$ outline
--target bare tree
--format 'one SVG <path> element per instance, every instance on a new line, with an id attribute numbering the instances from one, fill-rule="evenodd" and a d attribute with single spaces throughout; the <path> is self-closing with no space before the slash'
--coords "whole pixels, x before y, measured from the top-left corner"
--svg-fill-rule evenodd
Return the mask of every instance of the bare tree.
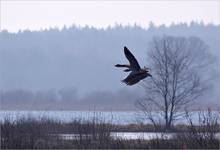
<path id="1" fill-rule="evenodd" d="M 146 80 L 143 85 L 146 95 L 143 99 L 137 101 L 137 105 L 146 115 L 149 120 L 156 126 L 159 121 L 160 125 L 162 120 L 165 125 L 166 129 L 169 129 L 174 121 L 182 115 L 181 112 L 188 104 L 199 97 L 207 87 L 202 83 L 205 79 L 206 70 L 204 70 L 210 63 L 210 56 L 208 52 L 208 47 L 203 41 L 198 38 L 194 37 L 186 38 L 182 37 L 164 36 L 162 37 L 156 37 L 151 41 L 148 55 L 150 64 L 152 71 L 153 78 Z M 160 113 L 154 113 L 156 109 Z M 159 118 L 158 114 L 160 114 L 160 120 L 157 119 Z"/>

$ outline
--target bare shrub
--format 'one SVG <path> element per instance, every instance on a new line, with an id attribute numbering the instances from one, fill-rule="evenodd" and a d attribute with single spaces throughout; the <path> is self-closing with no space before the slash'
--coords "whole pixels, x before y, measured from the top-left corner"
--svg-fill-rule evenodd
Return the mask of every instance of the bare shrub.
<path id="1" fill-rule="evenodd" d="M 191 148 L 209 148 L 219 149 L 219 141 L 216 136 L 217 133 L 219 133 L 220 126 L 218 120 L 219 122 L 219 112 L 210 111 L 212 110 L 210 109 L 206 110 L 208 111 L 199 111 L 198 114 L 198 121 L 196 124 L 195 122 L 188 111 L 185 112 L 185 116 L 188 121 L 189 125 L 188 127 L 188 131 L 186 132 L 181 133 L 177 134 L 176 139 L 180 141 L 185 141 L 183 142 L 184 147 Z"/>

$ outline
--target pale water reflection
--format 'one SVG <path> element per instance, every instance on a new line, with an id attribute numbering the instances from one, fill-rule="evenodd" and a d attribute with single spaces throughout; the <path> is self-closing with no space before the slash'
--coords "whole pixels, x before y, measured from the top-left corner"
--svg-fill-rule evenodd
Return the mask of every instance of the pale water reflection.
<path id="1" fill-rule="evenodd" d="M 158 139 L 171 139 L 177 134 L 173 132 L 171 133 L 154 132 L 111 132 L 110 135 L 113 139 L 131 140 L 141 139 L 145 140 Z M 62 139 L 67 140 L 71 140 L 78 139 L 79 137 L 83 138 L 88 137 L 93 135 L 85 134 L 80 135 L 78 134 L 59 134 L 59 137 Z M 216 135 L 215 135 L 217 139 L 220 139 L 220 133 L 216 133 Z M 181 134 L 180 132 L 179 134 Z"/>

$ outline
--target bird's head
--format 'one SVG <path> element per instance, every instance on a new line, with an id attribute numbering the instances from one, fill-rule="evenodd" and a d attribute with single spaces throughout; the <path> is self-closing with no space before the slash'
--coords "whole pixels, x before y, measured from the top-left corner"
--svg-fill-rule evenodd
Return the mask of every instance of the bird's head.
<path id="1" fill-rule="evenodd" d="M 147 73 L 148 76 L 152 77 L 152 75 L 148 72 L 150 72 L 150 68 L 148 68 L 144 66 L 143 70 L 146 74 Z"/>
<path id="2" fill-rule="evenodd" d="M 150 69 L 144 66 L 143 70 L 147 72 L 151 71 L 150 70 Z"/>

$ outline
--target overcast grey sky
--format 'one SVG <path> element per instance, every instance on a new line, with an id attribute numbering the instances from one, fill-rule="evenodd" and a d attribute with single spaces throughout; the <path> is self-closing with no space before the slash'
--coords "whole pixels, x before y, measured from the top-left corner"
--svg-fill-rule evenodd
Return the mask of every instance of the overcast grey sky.
<path id="1" fill-rule="evenodd" d="M 180 0 L 176 1 L 117 1 L 69 1 L 45 1 L 47 2 L 39 1 L 1 1 L 1 29 L 6 29 L 12 32 L 15 32 L 21 29 L 23 30 L 28 28 L 32 30 L 38 30 L 42 28 L 55 27 L 55 26 L 60 28 L 64 25 L 71 26 L 74 22 L 74 24 L 83 26 L 87 25 L 96 27 L 100 28 L 109 26 L 109 25 L 113 26 L 116 22 L 124 25 L 137 23 L 143 27 L 147 28 L 150 21 L 152 21 L 157 25 L 164 24 L 169 25 L 173 22 L 175 23 L 184 22 L 188 23 L 193 20 L 200 22 L 202 19 L 206 25 L 208 23 L 220 24 L 220 1 L 218 0 L 184 1 Z"/>

